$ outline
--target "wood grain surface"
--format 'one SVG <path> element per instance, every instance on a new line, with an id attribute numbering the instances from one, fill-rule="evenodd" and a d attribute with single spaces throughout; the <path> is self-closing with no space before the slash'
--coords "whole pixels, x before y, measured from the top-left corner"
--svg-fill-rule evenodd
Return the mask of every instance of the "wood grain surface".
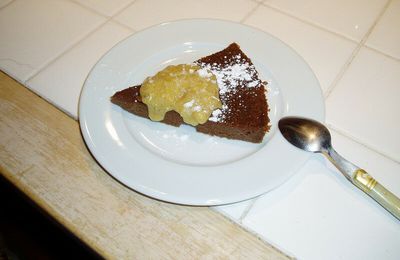
<path id="1" fill-rule="evenodd" d="M 192 207 L 175 205 L 154 200 L 128 189 L 105 172 L 96 162 L 88 151 L 82 139 L 78 123 L 74 120 L 5 74 L 0 71 L 0 173 L 15 185 L 48 213 L 83 241 L 104 257 L 112 259 L 195 259 L 200 258 L 215 259 L 288 259 L 285 255 L 215 211 L 206 207 Z"/>

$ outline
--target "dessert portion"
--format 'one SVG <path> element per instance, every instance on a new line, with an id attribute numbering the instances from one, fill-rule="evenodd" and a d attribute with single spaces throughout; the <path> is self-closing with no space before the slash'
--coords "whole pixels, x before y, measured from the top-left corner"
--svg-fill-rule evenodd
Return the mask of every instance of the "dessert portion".
<path id="1" fill-rule="evenodd" d="M 200 132 L 211 135 L 257 143 L 261 142 L 265 134 L 269 129 L 268 106 L 266 96 L 265 82 L 260 79 L 258 73 L 250 59 L 244 54 L 237 43 L 233 43 L 223 50 L 202 58 L 189 65 L 180 65 L 170 67 L 160 73 L 167 77 L 164 84 L 162 78 L 156 82 L 157 76 L 147 78 L 142 85 L 133 86 L 115 93 L 111 98 L 111 102 L 136 115 L 157 120 L 161 122 L 175 126 L 179 126 L 183 123 L 191 124 Z M 171 99 L 170 105 L 162 104 L 163 95 L 159 95 L 156 102 L 166 106 L 162 108 L 148 106 L 151 95 L 157 91 L 154 85 L 160 84 L 162 89 L 167 85 L 176 96 Z M 184 87 L 190 90 L 180 92 L 182 86 L 175 88 L 171 86 L 180 82 L 188 77 L 188 82 L 195 83 Z M 203 102 L 201 97 L 196 99 L 196 94 L 208 92 Z M 219 97 L 217 98 L 212 86 L 215 82 L 217 84 Z M 197 84 L 203 87 L 205 91 L 196 91 Z M 178 107 L 172 107 L 171 103 L 176 103 Z M 164 116 L 156 115 L 152 112 L 160 113 Z M 181 74 L 179 80 L 176 74 Z M 201 116 L 198 112 L 204 112 Z M 154 91 L 149 91 L 152 87 Z M 164 97 L 168 99 L 168 95 Z"/>

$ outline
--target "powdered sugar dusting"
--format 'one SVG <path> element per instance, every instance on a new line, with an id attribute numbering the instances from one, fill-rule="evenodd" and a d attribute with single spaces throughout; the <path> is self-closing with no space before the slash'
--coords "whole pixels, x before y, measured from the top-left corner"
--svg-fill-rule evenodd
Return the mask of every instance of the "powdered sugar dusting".
<path id="1" fill-rule="evenodd" d="M 199 112 L 203 109 L 202 108 L 201 106 L 195 106 L 193 109 L 194 111 Z"/>
<path id="2" fill-rule="evenodd" d="M 211 117 L 210 116 L 209 121 L 218 122 L 218 120 L 222 113 L 221 109 L 217 109 L 213 111 Z"/>
<path id="3" fill-rule="evenodd" d="M 206 68 L 202 68 L 197 71 L 197 72 L 200 77 L 205 78 L 211 78 L 213 74 L 208 70 Z"/>
<path id="4" fill-rule="evenodd" d="M 184 106 L 186 108 L 191 108 L 193 105 L 195 101 L 193 100 L 190 101 L 185 103 Z"/>
<path id="5" fill-rule="evenodd" d="M 202 68 L 207 71 L 211 71 L 216 77 L 219 90 L 220 98 L 223 104 L 226 104 L 223 100 L 227 98 L 231 95 L 235 94 L 238 88 L 253 88 L 258 86 L 262 83 L 258 76 L 257 72 L 254 65 L 249 63 L 246 58 L 243 58 L 239 53 L 231 58 L 224 57 L 225 59 L 224 64 L 212 63 L 214 64 L 204 63 L 198 63 Z M 223 105 L 223 107 L 214 111 L 209 119 L 210 121 L 217 122 L 224 122 L 224 117 L 229 111 L 229 107 Z"/>

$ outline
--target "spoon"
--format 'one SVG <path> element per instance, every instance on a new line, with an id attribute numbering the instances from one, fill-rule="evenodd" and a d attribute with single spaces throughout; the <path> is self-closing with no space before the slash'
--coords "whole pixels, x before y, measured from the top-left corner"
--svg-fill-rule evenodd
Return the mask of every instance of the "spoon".
<path id="1" fill-rule="evenodd" d="M 380 184 L 364 170 L 358 167 L 345 159 L 332 148 L 331 141 L 331 136 L 329 131 L 324 125 L 317 121 L 299 117 L 283 117 L 278 124 L 279 128 L 283 136 L 293 145 L 305 151 L 316 153 L 321 153 L 329 159 L 343 174 L 347 179 L 377 202 L 398 219 L 400 220 L 400 199 Z"/>

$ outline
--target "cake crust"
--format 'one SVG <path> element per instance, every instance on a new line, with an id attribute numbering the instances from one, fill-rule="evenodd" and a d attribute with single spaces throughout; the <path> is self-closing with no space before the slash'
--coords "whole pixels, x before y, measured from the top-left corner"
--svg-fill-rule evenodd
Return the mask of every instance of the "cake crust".
<path id="1" fill-rule="evenodd" d="M 258 73 L 250 59 L 244 54 L 236 43 L 233 43 L 223 50 L 202 58 L 194 62 L 195 63 L 210 70 L 217 75 L 218 84 L 220 89 L 220 98 L 223 105 L 222 109 L 217 109 L 206 123 L 200 124 L 195 127 L 197 131 L 205 134 L 257 143 L 262 142 L 264 135 L 270 129 L 268 113 L 269 109 L 267 104 L 265 83 L 259 77 Z M 141 101 L 140 94 L 140 84 L 117 92 L 111 98 L 111 102 L 136 115 L 143 117 L 148 118 L 148 113 L 147 106 Z M 170 111 L 165 114 L 165 118 L 161 122 L 177 127 L 184 123 L 182 118 L 176 111 Z"/>

